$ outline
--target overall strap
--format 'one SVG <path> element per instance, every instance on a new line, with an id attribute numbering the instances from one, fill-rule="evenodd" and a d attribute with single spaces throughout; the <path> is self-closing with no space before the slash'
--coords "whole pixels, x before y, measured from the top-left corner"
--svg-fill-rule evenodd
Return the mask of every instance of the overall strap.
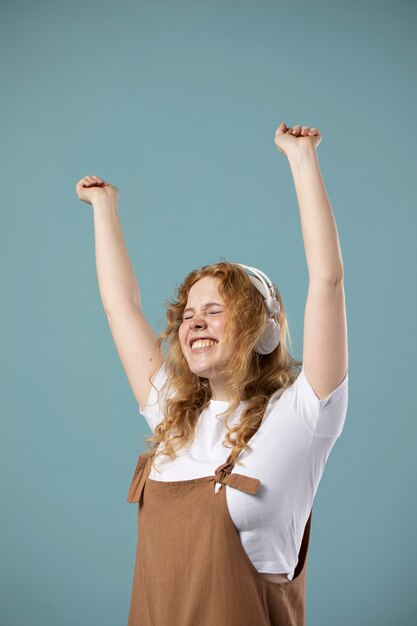
<path id="1" fill-rule="evenodd" d="M 151 454 L 153 454 L 160 442 L 156 442 L 153 446 L 151 451 L 143 453 L 139 456 L 128 494 L 127 499 L 128 503 L 139 502 L 140 500 L 144 485 L 148 476 L 151 458 Z"/>
<path id="2" fill-rule="evenodd" d="M 251 495 L 255 494 L 260 484 L 260 480 L 237 473 L 231 473 L 231 472 L 235 464 L 231 462 L 231 452 L 226 461 L 215 470 L 214 481 L 221 484 L 219 491 L 222 487 L 222 483 L 231 486 Z"/>

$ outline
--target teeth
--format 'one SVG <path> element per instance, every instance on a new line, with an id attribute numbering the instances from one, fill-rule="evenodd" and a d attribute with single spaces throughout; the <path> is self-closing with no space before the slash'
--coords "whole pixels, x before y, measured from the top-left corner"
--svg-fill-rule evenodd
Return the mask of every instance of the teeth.
<path id="1" fill-rule="evenodd" d="M 217 343 L 216 341 L 208 340 L 196 340 L 192 345 L 192 350 L 208 347 L 209 347 L 216 344 Z"/>

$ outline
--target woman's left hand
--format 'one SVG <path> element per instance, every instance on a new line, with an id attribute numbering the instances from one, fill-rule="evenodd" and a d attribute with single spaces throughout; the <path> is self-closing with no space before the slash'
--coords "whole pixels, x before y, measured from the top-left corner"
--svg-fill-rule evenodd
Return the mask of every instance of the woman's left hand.
<path id="1" fill-rule="evenodd" d="M 306 126 L 296 125 L 289 129 L 283 121 L 276 131 L 274 143 L 279 150 L 288 157 L 295 151 L 299 151 L 301 149 L 312 147 L 316 149 L 321 142 L 322 136 L 317 128 L 310 128 Z"/>

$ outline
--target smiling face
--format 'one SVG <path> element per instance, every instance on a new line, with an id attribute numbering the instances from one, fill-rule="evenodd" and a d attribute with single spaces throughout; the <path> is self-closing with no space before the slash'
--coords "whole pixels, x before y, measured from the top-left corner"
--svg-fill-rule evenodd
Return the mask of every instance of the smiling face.
<path id="1" fill-rule="evenodd" d="M 219 280 L 213 277 L 207 276 L 197 281 L 189 290 L 187 302 L 183 315 L 183 320 L 179 328 L 179 338 L 182 350 L 191 371 L 198 376 L 210 379 L 213 399 L 222 400 L 227 400 L 222 386 L 222 382 L 218 370 L 227 364 L 233 352 L 232 342 L 226 340 L 225 332 L 226 316 L 225 303 L 218 290 Z M 210 346 L 198 348 L 193 350 L 191 341 L 200 337 L 213 339 L 216 343 L 210 342 Z"/>

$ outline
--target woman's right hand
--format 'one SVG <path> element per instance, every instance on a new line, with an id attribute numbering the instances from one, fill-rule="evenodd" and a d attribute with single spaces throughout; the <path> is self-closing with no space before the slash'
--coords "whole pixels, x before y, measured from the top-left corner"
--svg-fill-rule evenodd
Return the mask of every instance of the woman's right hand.
<path id="1" fill-rule="evenodd" d="M 103 180 L 96 176 L 85 176 L 76 183 L 76 192 L 79 199 L 91 205 L 102 200 L 109 202 L 113 201 L 117 201 L 119 193 L 118 188 Z"/>

